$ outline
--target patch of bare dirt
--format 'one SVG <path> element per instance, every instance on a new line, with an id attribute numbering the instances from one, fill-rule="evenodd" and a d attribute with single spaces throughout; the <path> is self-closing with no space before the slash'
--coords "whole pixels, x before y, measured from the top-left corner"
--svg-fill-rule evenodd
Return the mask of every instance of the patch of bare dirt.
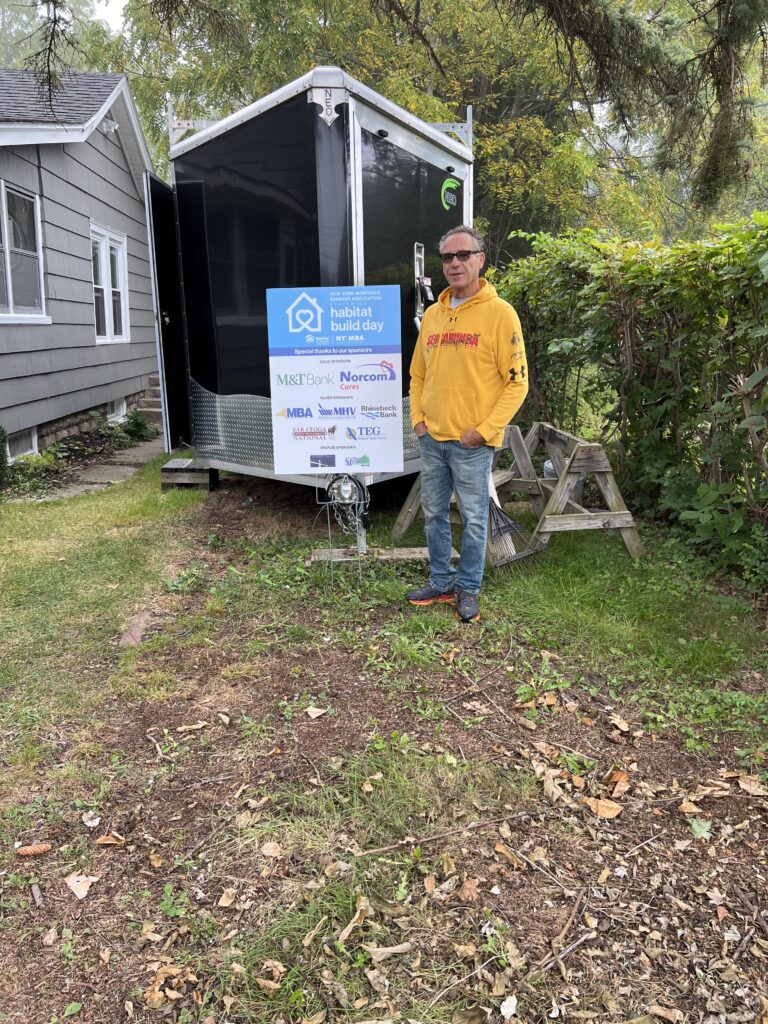
<path id="1" fill-rule="evenodd" d="M 176 692 L 161 701 L 106 697 L 91 739 L 103 749 L 101 772 L 110 782 L 104 798 L 83 777 L 78 806 L 47 810 L 45 778 L 28 797 L 39 802 L 40 814 L 14 836 L 22 844 L 51 843 L 51 850 L 16 860 L 2 876 L 0 1007 L 11 1024 L 49 1024 L 54 1014 L 90 1024 L 124 1021 L 274 1022 L 405 1021 L 415 1004 L 458 1024 L 584 1020 L 719 1024 L 768 1022 L 767 796 L 764 782 L 730 758 L 688 753 L 675 732 L 650 733 L 631 705 L 616 705 L 589 679 L 564 689 L 540 687 L 522 702 L 517 687 L 533 681 L 526 666 L 552 658 L 522 645 L 511 630 L 503 652 L 484 653 L 476 631 L 457 626 L 439 659 L 402 677 L 361 643 L 317 643 L 325 626 L 317 608 L 294 607 L 289 624 L 306 629 L 305 638 L 275 647 L 268 635 L 283 636 L 286 611 L 266 606 L 258 622 L 220 622 L 213 646 L 185 642 L 190 622 L 207 595 L 168 593 L 128 626 L 136 679 L 161 676 Z M 263 482 L 223 487 L 200 511 L 188 563 L 203 561 L 217 579 L 240 563 L 236 544 L 222 550 L 217 541 L 305 535 L 314 497 L 307 489 Z M 403 816 L 385 843 L 373 842 L 377 804 L 386 815 L 396 778 L 372 770 L 350 790 L 350 774 L 376 744 L 440 766 L 426 804 Z M 247 952 L 288 913 L 304 924 L 249 961 Z M 371 636 L 390 613 L 374 606 L 360 624 Z M 478 768 L 478 789 L 456 789 L 456 779 Z M 305 1001 L 279 1002 L 291 983 Z M 82 875 L 83 898 L 64 880 Z M 63 742 L 58 755 L 64 767 L 71 749 Z M 172 643 L 141 646 L 159 635 Z M 263 640 L 246 658 L 244 644 Z"/>

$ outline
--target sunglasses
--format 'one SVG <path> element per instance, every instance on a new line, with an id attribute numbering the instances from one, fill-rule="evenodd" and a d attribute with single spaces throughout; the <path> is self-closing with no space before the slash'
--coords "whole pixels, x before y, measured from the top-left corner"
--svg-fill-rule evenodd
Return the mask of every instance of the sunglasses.
<path id="1" fill-rule="evenodd" d="M 484 250 L 462 250 L 454 252 L 438 253 L 443 264 L 448 264 L 452 262 L 454 258 L 458 258 L 460 262 L 464 263 L 468 261 L 471 255 L 480 254 Z"/>

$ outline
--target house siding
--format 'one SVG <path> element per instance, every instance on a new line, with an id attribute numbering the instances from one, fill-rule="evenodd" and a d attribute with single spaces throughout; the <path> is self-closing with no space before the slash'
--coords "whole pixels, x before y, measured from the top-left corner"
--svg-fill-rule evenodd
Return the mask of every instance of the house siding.
<path id="1" fill-rule="evenodd" d="M 117 134 L 106 135 L 99 129 L 82 143 L 0 148 L 0 179 L 41 196 L 45 305 L 53 324 L 0 324 L 0 424 L 10 433 L 55 421 L 142 391 L 148 384 L 149 375 L 157 370 L 150 270 L 144 198 L 132 176 L 120 140 L 120 131 L 130 131 L 124 118 Z M 90 247 L 90 221 L 126 236 L 130 341 L 126 343 L 96 343 Z"/>

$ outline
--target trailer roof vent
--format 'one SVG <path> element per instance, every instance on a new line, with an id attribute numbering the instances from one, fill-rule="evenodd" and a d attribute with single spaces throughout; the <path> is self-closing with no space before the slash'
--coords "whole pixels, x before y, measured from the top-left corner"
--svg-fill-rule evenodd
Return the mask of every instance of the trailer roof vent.
<path id="1" fill-rule="evenodd" d="M 377 133 L 378 137 L 382 138 L 387 138 L 389 133 L 384 129 L 378 129 Z"/>

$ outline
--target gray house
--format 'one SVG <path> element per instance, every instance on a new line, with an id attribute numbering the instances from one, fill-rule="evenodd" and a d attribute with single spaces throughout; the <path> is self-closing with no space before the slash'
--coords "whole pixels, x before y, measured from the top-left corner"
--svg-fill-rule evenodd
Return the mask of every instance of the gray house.
<path id="1" fill-rule="evenodd" d="M 88 411 L 97 410 L 117 420 L 136 404 L 157 367 L 155 331 L 143 175 L 152 165 L 125 78 L 113 73 L 85 73 L 67 76 L 52 105 L 39 93 L 34 76 L 23 70 L 0 70 L 0 425 L 6 430 L 10 457 L 37 451 L 90 422 Z"/>

